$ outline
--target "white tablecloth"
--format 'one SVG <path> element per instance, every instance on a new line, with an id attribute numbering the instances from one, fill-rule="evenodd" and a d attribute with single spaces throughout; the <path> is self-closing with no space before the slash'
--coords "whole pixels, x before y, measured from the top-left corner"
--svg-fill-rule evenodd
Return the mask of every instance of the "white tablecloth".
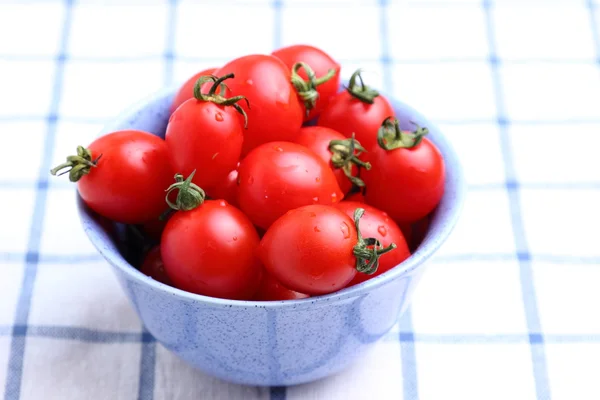
<path id="1" fill-rule="evenodd" d="M 3 213 L 0 232 L 0 385 L 6 399 L 351 399 L 600 399 L 600 347 L 600 160 L 600 3 L 581 1 L 336 1 L 332 0 L 244 1 L 7 1 L 0 2 L 0 206 Z M 183 364 L 146 334 L 108 267 L 80 230 L 72 185 L 65 179 L 52 178 L 47 172 L 80 144 L 89 144 L 103 124 L 133 102 L 206 67 L 218 66 L 237 56 L 302 42 L 319 45 L 342 63 L 344 78 L 359 66 L 366 69 L 368 82 L 413 106 L 437 123 L 454 143 L 464 165 L 470 190 L 460 224 L 423 277 L 410 310 L 368 356 L 341 374 L 318 382 L 289 388 L 243 387 L 215 380 Z"/>

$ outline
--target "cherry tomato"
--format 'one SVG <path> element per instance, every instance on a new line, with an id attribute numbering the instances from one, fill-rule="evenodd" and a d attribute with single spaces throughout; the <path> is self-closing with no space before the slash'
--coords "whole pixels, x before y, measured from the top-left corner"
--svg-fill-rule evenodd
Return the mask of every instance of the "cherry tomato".
<path id="1" fill-rule="evenodd" d="M 361 191 L 357 192 L 356 192 L 344 198 L 345 201 L 349 201 L 362 203 L 366 203 L 363 192 Z"/>
<path id="2" fill-rule="evenodd" d="M 164 264 L 162 260 L 160 250 L 160 246 L 155 246 L 149 251 L 145 257 L 140 269 L 141 272 L 159 282 L 172 286 L 172 284 L 164 269 Z"/>
<path id="3" fill-rule="evenodd" d="M 161 252 L 167 274 L 177 288 L 197 294 L 221 298 L 249 300 L 253 297 L 259 285 L 263 269 L 254 253 L 259 243 L 259 238 L 251 222 L 241 211 L 222 200 L 209 200 L 189 211 L 178 211 L 169 220 L 162 235 Z"/>
<path id="4" fill-rule="evenodd" d="M 272 224 L 261 241 L 258 254 L 266 269 L 273 277 L 292 290 L 311 295 L 327 294 L 343 288 L 354 278 L 358 270 L 371 272 L 377 269 L 378 259 L 385 252 L 393 250 L 393 246 L 387 249 L 381 249 L 380 243 L 376 242 L 375 249 L 368 249 L 368 242 L 359 237 L 355 225 L 360 216 L 361 209 L 355 214 L 355 222 L 343 212 L 332 206 L 310 205 L 291 210 Z"/>
<path id="5" fill-rule="evenodd" d="M 171 113 L 187 100 L 194 98 L 193 91 L 196 83 L 198 79 L 202 76 L 212 75 L 216 70 L 216 68 L 209 68 L 197 73 L 191 77 L 186 81 L 183 84 L 175 95 L 171 107 Z"/>
<path id="6" fill-rule="evenodd" d="M 161 220 L 160 218 L 156 218 L 148 221 L 141 225 L 142 230 L 145 235 L 155 242 L 159 242 L 160 238 L 168 220 L 167 219 Z"/>
<path id="7" fill-rule="evenodd" d="M 371 163 L 372 169 L 363 171 L 362 177 L 366 185 L 366 192 L 365 196 L 367 203 L 387 213 L 398 223 L 412 223 L 426 216 L 438 205 L 444 192 L 445 172 L 445 166 L 442 154 L 432 142 L 422 136 L 427 133 L 427 128 L 419 128 L 414 132 L 401 132 L 397 119 L 385 119 L 380 132 L 380 145 L 375 147 L 365 154 L 365 159 Z"/>
<path id="8" fill-rule="evenodd" d="M 224 199 L 230 204 L 237 207 L 238 205 L 237 199 L 238 183 L 237 184 L 238 176 L 238 172 L 237 168 L 229 172 L 225 179 L 220 181 L 214 187 L 206 189 L 207 195 L 213 199 Z M 238 165 L 239 168 L 239 162 Z"/>
<path id="9" fill-rule="evenodd" d="M 95 140 L 88 148 L 78 147 L 76 156 L 70 156 L 65 163 L 53 169 L 51 173 L 55 175 L 64 169 L 68 169 L 70 181 L 76 182 L 79 193 L 84 202 L 93 210 L 99 214 L 116 222 L 132 224 L 140 224 L 159 217 L 165 209 L 164 190 L 170 185 L 174 173 L 169 161 L 167 144 L 162 139 L 147 132 L 135 130 L 124 130 L 107 134 Z"/>
<path id="10" fill-rule="evenodd" d="M 348 139 L 336 131 L 329 128 L 317 126 L 301 128 L 295 142 L 310 149 L 329 165 L 335 175 L 340 188 L 344 194 L 350 191 L 354 182 L 358 185 L 363 185 L 362 181 L 357 177 L 358 173 L 358 169 L 356 165 L 365 165 L 358 157 L 363 149 L 361 145 L 352 139 Z M 354 150 L 356 147 L 358 151 Z"/>
<path id="11" fill-rule="evenodd" d="M 213 82 L 209 92 L 198 97 L 186 101 L 173 112 L 167 125 L 165 139 L 168 146 L 171 163 L 176 172 L 188 177 L 195 169 L 194 183 L 204 188 L 216 186 L 220 181 L 225 179 L 231 170 L 235 169 L 240 157 L 243 140 L 243 125 L 237 109 L 233 106 L 223 104 L 227 100 L 217 93 L 221 81 L 232 76 L 224 76 Z"/>
<path id="12" fill-rule="evenodd" d="M 377 134 L 383 120 L 388 117 L 395 115 L 393 108 L 388 100 L 376 91 L 364 85 L 358 69 L 351 77 L 347 90 L 339 93 L 331 99 L 328 105 L 322 112 L 317 125 L 331 128 L 350 138 L 355 133 L 355 137 L 367 151 L 377 145 Z M 359 84 L 356 79 L 360 80 Z"/>
<path id="13" fill-rule="evenodd" d="M 431 213 L 425 217 L 413 223 L 410 227 L 413 233 L 413 235 L 410 241 L 410 247 L 413 252 L 418 248 L 424 239 L 429 229 L 430 224 L 431 220 Z"/>
<path id="14" fill-rule="evenodd" d="M 241 208 L 257 226 L 266 229 L 278 218 L 290 210 L 302 206 L 312 204 L 332 204 L 341 200 L 343 196 L 333 172 L 325 162 L 306 147 L 291 142 L 270 142 L 257 147 L 240 162 L 239 173 L 238 201 Z"/>
<path id="15" fill-rule="evenodd" d="M 383 247 L 387 247 L 393 243 L 397 246 L 395 250 L 381 256 L 378 269 L 374 274 L 370 275 L 358 273 L 348 286 L 352 286 L 365 281 L 371 278 L 382 274 L 398 265 L 410 256 L 409 248 L 402 231 L 398 226 L 386 213 L 379 210 L 374 207 L 359 202 L 343 201 L 335 205 L 336 208 L 342 211 L 352 218 L 356 209 L 361 207 L 365 210 L 364 214 L 359 223 L 360 230 L 363 236 L 368 237 L 373 237 L 379 240 Z"/>
<path id="16" fill-rule="evenodd" d="M 316 89 L 318 96 L 313 102 L 303 103 L 304 115 L 304 120 L 307 121 L 317 117 L 327 105 L 332 97 L 338 92 L 341 66 L 326 53 L 318 48 L 307 45 L 293 45 L 276 50 L 272 54 L 283 61 L 291 72 L 296 63 L 302 62 L 309 66 L 315 76 Z M 308 77 L 306 69 L 300 68 L 298 71 L 299 78 L 303 80 L 308 84 Z M 309 114 L 306 113 L 306 108 L 309 108 Z"/>
<path id="17" fill-rule="evenodd" d="M 295 90 L 290 81 L 290 71 L 280 59 L 270 55 L 250 55 L 235 59 L 216 71 L 217 76 L 234 73 L 236 77 L 227 83 L 232 95 L 236 96 L 240 95 L 244 96 L 249 100 L 250 106 L 244 103 L 239 103 L 248 116 L 248 126 L 244 133 L 244 139 L 242 155 L 246 155 L 251 150 L 261 144 L 273 141 L 292 141 L 302 124 L 303 116 L 303 109 Z"/>
<path id="18" fill-rule="evenodd" d="M 261 283 L 253 300 L 262 301 L 293 300 L 296 299 L 308 298 L 310 296 L 289 289 L 284 286 L 269 274 L 264 273 Z"/>

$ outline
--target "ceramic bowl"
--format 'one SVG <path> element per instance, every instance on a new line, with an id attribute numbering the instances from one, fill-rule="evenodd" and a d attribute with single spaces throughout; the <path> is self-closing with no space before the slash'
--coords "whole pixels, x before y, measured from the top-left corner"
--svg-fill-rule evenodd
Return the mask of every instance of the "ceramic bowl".
<path id="1" fill-rule="evenodd" d="M 427 261 L 448 237 L 458 219 L 463 201 L 465 185 L 458 159 L 449 142 L 439 130 L 415 110 L 399 102 L 393 102 L 399 120 L 404 124 L 403 129 L 411 129 L 410 120 L 430 129 L 429 138 L 438 146 L 445 159 L 447 173 L 444 196 L 432 217 L 429 230 L 420 246 L 409 259 L 390 271 L 356 286 L 332 294 L 306 299 L 281 302 L 263 302 L 224 300 L 188 293 L 155 281 L 140 272 L 127 261 L 117 238 L 105 221 L 87 208 L 80 198 L 78 204 L 83 227 L 93 244 L 113 268 L 123 289 L 148 331 L 164 346 L 185 361 L 207 374 L 235 383 L 255 385 L 292 385 L 316 380 L 340 371 L 358 358 L 372 345 L 389 331 L 407 307 Z M 125 129 L 140 129 L 163 137 L 169 117 L 169 109 L 175 89 L 163 91 L 132 107 L 104 129 L 102 133 Z"/>

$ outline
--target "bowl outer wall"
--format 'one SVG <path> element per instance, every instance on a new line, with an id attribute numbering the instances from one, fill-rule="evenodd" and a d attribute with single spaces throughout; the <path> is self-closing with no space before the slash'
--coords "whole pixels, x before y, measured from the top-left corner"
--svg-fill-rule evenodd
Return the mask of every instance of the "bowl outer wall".
<path id="1" fill-rule="evenodd" d="M 421 245 L 413 255 L 399 266 L 363 283 L 332 294 L 300 300 L 260 302 L 219 299 L 188 293 L 153 280 L 138 271 L 122 257 L 99 216 L 88 209 L 78 195 L 78 206 L 83 226 L 92 243 L 113 267 L 119 281 L 143 322 L 152 335 L 167 348 L 192 365 L 210 374 L 233 382 L 257 385 L 287 385 L 306 382 L 321 378 L 341 370 L 374 342 L 387 333 L 410 302 L 411 295 L 423 271 L 424 262 L 432 256 L 448 237 L 459 217 L 464 199 L 465 185 L 461 167 L 457 157 L 449 142 L 437 128 L 416 111 L 401 102 L 392 101 L 403 129 L 412 129 L 411 120 L 430 129 L 429 137 L 438 147 L 444 156 L 446 167 L 446 185 L 444 197 L 433 216 L 429 230 Z M 163 134 L 169 117 L 169 107 L 176 88 L 168 88 L 132 106 L 103 129 L 101 134 L 123 129 L 140 129 L 159 135 Z"/>

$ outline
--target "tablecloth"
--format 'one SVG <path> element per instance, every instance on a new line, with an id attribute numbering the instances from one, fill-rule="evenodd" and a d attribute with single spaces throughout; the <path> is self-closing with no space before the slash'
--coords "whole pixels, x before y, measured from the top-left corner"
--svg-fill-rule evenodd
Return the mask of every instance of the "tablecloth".
<path id="1" fill-rule="evenodd" d="M 406 399 L 600 399 L 600 244 L 600 138 L 600 3 L 592 1 L 495 1 L 257 0 L 187 1 L 1 1 L 0 6 L 0 205 L 0 387 L 6 399 Z M 441 127 L 457 148 L 469 183 L 469 192 L 459 226 L 431 263 L 414 296 L 413 304 L 396 326 L 367 356 L 339 375 L 312 383 L 286 388 L 256 388 L 225 383 L 193 370 L 167 351 L 145 331 L 117 283 L 109 265 L 95 251 L 79 227 L 73 185 L 48 173 L 80 144 L 89 144 L 104 124 L 129 105 L 206 67 L 219 65 L 241 54 L 269 52 L 276 47 L 305 42 L 321 47 L 342 63 L 344 78 L 361 66 L 371 84 L 418 109 Z"/>

